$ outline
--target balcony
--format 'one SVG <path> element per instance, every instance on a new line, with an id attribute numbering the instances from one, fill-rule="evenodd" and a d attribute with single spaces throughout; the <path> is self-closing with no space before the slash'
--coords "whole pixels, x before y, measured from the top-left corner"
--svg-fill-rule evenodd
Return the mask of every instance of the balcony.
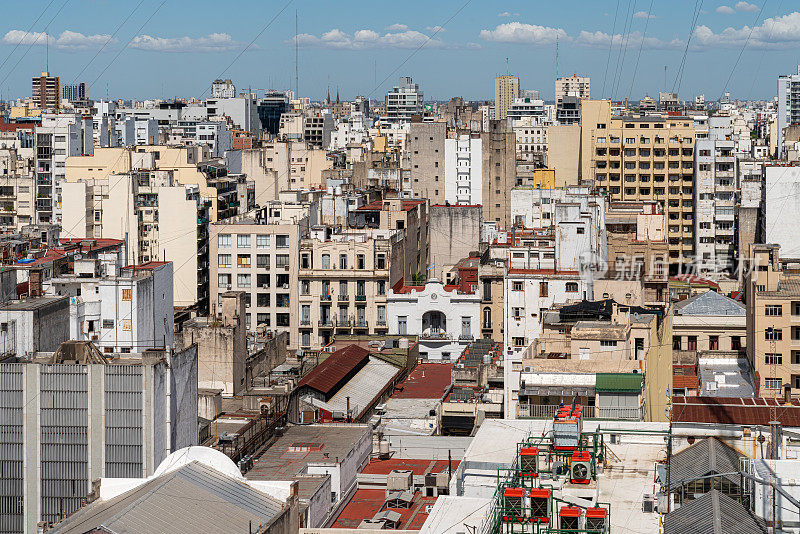
<path id="1" fill-rule="evenodd" d="M 349 296 L 346 294 L 339 294 L 338 297 L 338 301 L 341 302 L 348 302 L 349 300 Z"/>
<path id="2" fill-rule="evenodd" d="M 440 330 L 434 330 L 432 329 L 423 331 L 422 335 L 420 335 L 420 339 L 431 341 L 448 341 L 452 340 L 452 336 L 449 335 L 446 331 Z"/>
<path id="3" fill-rule="evenodd" d="M 352 318 L 343 317 L 335 318 L 335 328 L 340 329 L 348 329 L 352 327 L 353 322 Z"/>
<path id="4" fill-rule="evenodd" d="M 310 318 L 301 318 L 300 322 L 301 326 L 309 326 L 311 325 L 311 321 Z"/>
<path id="5" fill-rule="evenodd" d="M 324 328 L 328 329 L 333 328 L 333 321 L 330 317 L 326 319 L 322 319 L 318 321 L 318 327 L 320 328 Z"/>
<path id="6" fill-rule="evenodd" d="M 324 294 L 320 296 L 320 300 L 322 301 L 326 301 L 330 302 L 332 300 L 332 296 L 329 294 Z"/>
<path id="7" fill-rule="evenodd" d="M 358 302 L 366 302 L 366 295 L 356 295 L 355 297 L 355 301 Z"/>
<path id="8" fill-rule="evenodd" d="M 388 327 L 387 323 L 386 323 L 385 319 L 383 320 L 379 319 L 376 323 L 376 329 L 387 329 Z"/>
<path id="9" fill-rule="evenodd" d="M 584 418 L 589 419 L 602 419 L 619 420 L 642 421 L 642 407 L 610 407 L 584 406 L 582 413 Z M 558 405 L 551 405 L 519 404 L 517 410 L 517 418 L 544 419 L 553 419 L 560 406 Z"/>
<path id="10" fill-rule="evenodd" d="M 354 328 L 363 329 L 368 329 L 368 321 L 367 321 L 363 318 L 357 318 L 353 321 L 354 325 Z"/>

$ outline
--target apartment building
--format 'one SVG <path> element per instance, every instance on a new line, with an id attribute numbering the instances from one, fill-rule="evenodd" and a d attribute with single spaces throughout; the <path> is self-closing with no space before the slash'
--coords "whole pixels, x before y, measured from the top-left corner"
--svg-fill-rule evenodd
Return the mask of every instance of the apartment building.
<path id="1" fill-rule="evenodd" d="M 514 120 L 512 128 L 515 138 L 515 148 L 516 158 L 518 162 L 534 163 L 541 167 L 547 167 L 548 130 L 548 126 L 539 119 L 531 116 L 526 116 Z"/>
<path id="2" fill-rule="evenodd" d="M 443 122 L 411 122 L 407 140 L 407 147 L 411 186 L 415 198 L 429 199 L 430 204 L 445 204 L 445 142 L 447 135 L 447 124 Z"/>
<path id="3" fill-rule="evenodd" d="M 275 201 L 253 212 L 209 225 L 210 287 L 211 312 L 215 314 L 222 302 L 223 294 L 232 290 L 245 292 L 245 324 L 251 334 L 264 334 L 288 332 L 287 345 L 291 350 L 299 348 L 300 319 L 298 302 L 300 293 L 299 270 L 299 253 L 301 240 L 309 234 L 309 206 L 303 203 Z"/>
<path id="4" fill-rule="evenodd" d="M 388 329 L 387 316 L 387 296 L 389 289 L 391 259 L 399 254 L 404 244 L 402 231 L 373 229 L 335 231 L 329 227 L 312 227 L 309 236 L 300 241 L 299 274 L 300 348 L 316 350 L 330 343 L 334 335 L 386 334 Z"/>
<path id="5" fill-rule="evenodd" d="M 140 170 L 121 174 L 111 174 L 107 178 L 63 183 L 64 199 L 63 228 L 68 237 L 87 238 L 113 238 L 127 241 L 126 262 L 137 264 L 159 261 L 169 261 L 174 265 L 173 297 L 175 306 L 183 307 L 198 304 L 202 310 L 208 310 L 208 268 L 209 264 L 207 224 L 210 220 L 209 205 L 200 195 L 199 186 L 177 184 L 173 171 L 155 170 Z"/>
<path id="6" fill-rule="evenodd" d="M 582 156 L 582 181 L 590 181 L 598 189 L 609 193 L 612 200 L 641 201 L 655 200 L 661 203 L 667 216 L 670 271 L 674 275 L 694 258 L 694 176 L 695 134 L 693 120 L 682 116 L 611 116 L 610 101 L 590 101 L 583 101 Z"/>
<path id="7" fill-rule="evenodd" d="M 12 232 L 35 222 L 35 202 L 34 197 L 36 189 L 34 167 L 34 159 L 30 157 L 23 157 L 22 150 L 15 148 L 0 148 L 0 228 L 4 232 Z"/>
<path id="8" fill-rule="evenodd" d="M 619 303 L 643 306 L 665 306 L 669 301 L 668 280 L 668 261 L 669 251 L 666 235 L 666 216 L 660 204 L 654 201 L 644 202 L 611 201 L 608 206 L 605 216 L 607 246 L 606 253 L 606 268 L 599 278 L 595 279 L 595 292 L 599 298 L 612 299 Z"/>
<path id="9" fill-rule="evenodd" d="M 784 156 L 784 149 L 785 129 L 789 126 L 800 125 L 800 66 L 798 66 L 796 74 L 784 75 L 780 75 L 777 80 L 777 111 L 776 122 L 777 152 L 772 155 L 779 158 Z"/>
<path id="10" fill-rule="evenodd" d="M 211 91 L 212 98 L 218 99 L 221 98 L 234 98 L 236 95 L 236 87 L 230 79 L 216 79 L 212 82 Z"/>
<path id="11" fill-rule="evenodd" d="M 515 183 L 516 175 L 515 136 L 505 121 L 491 120 L 489 124 L 489 130 L 481 134 L 481 147 L 483 166 L 481 174 L 483 182 L 482 203 L 484 210 L 483 219 L 488 222 L 493 222 L 499 228 L 509 228 L 511 224 L 510 191 Z"/>
<path id="12" fill-rule="evenodd" d="M 168 355 L 163 351 L 150 351 L 142 354 L 104 355 L 87 342 L 66 342 L 50 355 L 37 356 L 31 361 L 0 363 L 0 373 L 4 377 L 0 389 L 4 402 L 0 419 L 0 431 L 6 437 L 2 445 L 2 457 L 7 468 L 3 475 L 5 488 L 0 505 L 0 530 L 11 533 L 38 532 L 41 523 L 54 524 L 84 505 L 92 489 L 93 481 L 102 478 L 141 478 L 151 475 L 166 456 L 181 448 L 197 444 L 197 352 L 195 347 Z"/>
<path id="13" fill-rule="evenodd" d="M 789 223 L 800 219 L 800 165 L 781 163 L 769 163 L 764 166 L 764 176 L 763 193 L 765 216 L 765 242 L 780 245 L 782 258 L 800 259 L 800 236 L 794 224 Z"/>
<path id="14" fill-rule="evenodd" d="M 58 111 L 60 105 L 60 95 L 59 77 L 55 76 L 51 76 L 49 72 L 42 72 L 41 76 L 32 78 L 32 96 L 33 100 L 40 110 Z"/>
<path id="15" fill-rule="evenodd" d="M 385 115 L 382 119 L 389 123 L 402 124 L 411 122 L 412 115 L 418 115 L 423 113 L 423 93 L 420 89 L 418 84 L 414 83 L 411 77 L 400 77 L 398 85 L 394 86 L 387 94 L 385 98 Z"/>
<path id="16" fill-rule="evenodd" d="M 541 335 L 543 313 L 553 305 L 593 299 L 593 287 L 591 278 L 584 277 L 576 270 L 534 269 L 508 268 L 504 283 L 504 324 L 505 358 L 504 362 L 505 398 L 505 417 L 514 417 L 519 389 L 519 376 L 523 351 L 536 339 Z"/>
<path id="17" fill-rule="evenodd" d="M 362 206 L 351 212 L 348 224 L 350 228 L 361 229 L 401 230 L 403 233 L 402 246 L 393 251 L 394 255 L 390 261 L 390 287 L 401 286 L 413 278 L 425 278 L 428 274 L 430 250 L 428 203 L 422 200 L 404 200 L 397 198 L 386 198 Z"/>
<path id="18" fill-rule="evenodd" d="M 66 161 L 69 156 L 91 156 L 94 152 L 92 123 L 91 118 L 73 114 L 43 114 L 41 125 L 35 128 L 36 186 L 36 223 L 60 223 L 62 202 L 61 193 L 61 184 L 64 180 L 66 172 Z"/>
<path id="19" fill-rule="evenodd" d="M 735 215 L 738 202 L 737 165 L 736 152 L 738 143 L 734 138 L 731 116 L 708 117 L 708 137 L 696 140 L 695 173 L 695 263 L 698 274 L 718 274 L 735 268 L 737 247 Z"/>
<path id="20" fill-rule="evenodd" d="M 502 120 L 506 119 L 508 110 L 519 96 L 520 88 L 518 76 L 508 75 L 504 75 L 495 77 L 495 119 Z"/>
<path id="21" fill-rule="evenodd" d="M 483 167 L 482 140 L 480 134 L 461 134 L 457 137 L 445 139 L 444 146 L 444 193 L 445 201 L 451 204 L 482 205 L 483 183 Z"/>
<path id="22" fill-rule="evenodd" d="M 303 125 L 303 138 L 309 146 L 317 148 L 325 148 L 329 146 L 331 138 L 331 134 L 334 128 L 334 120 L 333 116 L 329 110 L 322 110 L 322 111 L 310 113 L 304 116 Z"/>
<path id="23" fill-rule="evenodd" d="M 166 145 L 175 146 L 209 146 L 211 156 L 216 158 L 224 156 L 226 152 L 232 149 L 233 143 L 233 134 L 226 122 L 221 121 L 181 120 L 162 129 Z"/>
<path id="24" fill-rule="evenodd" d="M 747 337 L 746 346 L 747 356 L 758 380 L 756 395 L 760 397 L 781 397 L 787 392 L 793 395 L 800 393 L 800 275 L 795 265 L 785 264 L 780 256 L 781 246 L 773 244 L 762 245 L 754 244 L 750 249 L 753 267 L 745 278 L 745 295 L 747 314 Z"/>
<path id="25" fill-rule="evenodd" d="M 81 102 L 86 100 L 86 83 L 83 82 L 66 85 L 61 86 L 62 94 L 62 99 L 71 102 Z"/>
<path id="26" fill-rule="evenodd" d="M 566 96 L 571 96 L 587 100 L 591 98 L 591 86 L 590 77 L 573 75 L 566 77 L 558 77 L 555 82 L 555 98 L 557 106 Z"/>

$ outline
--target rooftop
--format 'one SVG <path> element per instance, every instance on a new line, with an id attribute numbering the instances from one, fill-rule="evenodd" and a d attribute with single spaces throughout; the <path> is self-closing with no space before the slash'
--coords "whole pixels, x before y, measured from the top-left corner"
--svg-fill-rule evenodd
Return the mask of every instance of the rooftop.
<path id="1" fill-rule="evenodd" d="M 399 520 L 398 529 L 407 530 L 419 530 L 428 517 L 427 509 L 437 501 L 436 497 L 425 497 L 419 492 L 413 493 L 413 499 L 409 508 L 391 508 L 383 506 L 386 500 L 385 489 L 358 489 L 334 522 L 331 528 L 345 528 L 354 529 L 358 527 L 364 519 L 370 519 L 380 512 L 386 510 L 399 513 Z"/>
<path id="2" fill-rule="evenodd" d="M 451 383 L 451 376 L 452 366 L 448 363 L 419 363 L 405 380 L 396 387 L 391 399 L 440 399 Z"/>
<path id="3" fill-rule="evenodd" d="M 782 399 L 765 398 L 687 397 L 673 397 L 673 422 L 691 422 L 716 424 L 755 425 L 763 425 L 768 426 L 770 421 L 778 420 L 786 427 L 800 427 L 800 400 L 792 399 L 790 405 L 783 405 Z M 775 418 L 771 414 L 774 408 Z"/>
<path id="4" fill-rule="evenodd" d="M 366 349 L 355 345 L 349 345 L 334 352 L 300 380 L 298 387 L 307 386 L 327 395 L 335 393 L 337 386 L 341 387 L 343 381 L 351 376 L 367 363 L 370 352 Z"/>
<path id="5" fill-rule="evenodd" d="M 23 300 L 12 300 L 5 303 L 0 306 L 0 309 L 7 311 L 31 311 L 41 309 L 51 305 L 64 302 L 68 303 L 70 297 L 64 296 L 39 296 L 41 297 L 30 298 Z"/>
<path id="6" fill-rule="evenodd" d="M 745 316 L 746 310 L 742 304 L 715 291 L 707 291 L 674 304 L 675 315 L 704 316 Z"/>

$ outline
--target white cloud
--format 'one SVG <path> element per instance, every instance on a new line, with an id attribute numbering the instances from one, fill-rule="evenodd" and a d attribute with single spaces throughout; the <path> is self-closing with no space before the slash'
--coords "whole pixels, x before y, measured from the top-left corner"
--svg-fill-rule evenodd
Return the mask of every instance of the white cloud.
<path id="1" fill-rule="evenodd" d="M 510 17 L 514 16 L 517 17 L 521 15 L 518 13 L 513 13 L 506 11 L 498 14 L 498 17 Z"/>
<path id="2" fill-rule="evenodd" d="M 85 35 L 81 33 L 65 30 L 57 37 L 39 32 L 27 33 L 21 30 L 9 30 L 0 41 L 2 44 L 13 45 L 19 44 L 37 46 L 44 46 L 47 44 L 57 49 L 69 51 L 75 51 L 102 47 L 112 36 L 105 34 Z M 117 39 L 112 39 L 110 43 L 116 43 Z"/>
<path id="3" fill-rule="evenodd" d="M 800 46 L 800 12 L 794 12 L 777 18 L 768 18 L 760 25 L 753 28 L 746 26 L 738 29 L 730 27 L 716 33 L 708 27 L 703 25 L 697 27 L 692 42 L 704 47 L 737 48 L 742 47 L 746 41 L 750 49 L 787 49 Z"/>
<path id="4" fill-rule="evenodd" d="M 749 3 L 745 1 L 739 1 L 735 6 L 736 10 L 740 11 L 749 12 L 755 12 L 759 10 L 759 8 L 757 5 Z"/>
<path id="5" fill-rule="evenodd" d="M 557 38 L 562 41 L 570 40 L 567 34 L 563 29 L 521 23 L 519 22 L 512 22 L 499 25 L 493 30 L 482 29 L 478 37 L 485 40 L 493 42 L 520 43 L 544 45 L 555 43 Z"/>
<path id="6" fill-rule="evenodd" d="M 430 26 L 426 27 L 426 29 L 432 32 L 439 33 L 446 31 L 442 26 L 437 25 L 435 26 Z"/>
<path id="7" fill-rule="evenodd" d="M 725 5 L 722 5 L 716 8 L 716 12 L 722 14 L 734 14 L 735 10 L 729 6 Z"/>
<path id="8" fill-rule="evenodd" d="M 136 36 L 131 42 L 129 46 L 135 49 L 150 51 L 167 52 L 220 52 L 229 51 L 242 48 L 244 44 L 233 40 L 229 34 L 225 33 L 215 33 L 202 37 L 194 38 L 186 36 L 177 38 L 155 37 L 148 35 L 144 35 Z"/>
<path id="9" fill-rule="evenodd" d="M 670 41 L 664 41 L 655 37 L 645 37 L 642 43 L 643 35 L 640 31 L 630 33 L 625 36 L 618 34 L 614 34 L 614 43 L 616 47 L 626 39 L 630 46 L 637 46 L 642 45 L 643 49 L 650 50 L 659 50 L 678 49 L 685 45 L 684 41 L 676 38 Z M 597 31 L 594 32 L 582 31 L 574 41 L 575 45 L 591 48 L 600 48 L 607 49 L 611 43 L 611 36 L 605 32 Z"/>
<path id="10" fill-rule="evenodd" d="M 458 45 L 446 43 L 437 38 L 429 39 L 427 35 L 415 30 L 408 30 L 381 34 L 371 29 L 363 29 L 355 31 L 352 35 L 337 28 L 328 31 L 318 36 L 310 34 L 299 34 L 291 42 L 297 41 L 301 46 L 308 47 L 349 50 L 386 49 L 390 48 L 409 49 L 418 47 L 424 43 L 426 47 L 444 49 L 474 47 L 474 44 Z"/>
<path id="11" fill-rule="evenodd" d="M 656 16 L 644 11 L 639 11 L 633 14 L 634 18 L 643 19 L 654 19 L 657 17 Z"/>
<path id="12" fill-rule="evenodd" d="M 404 24 L 401 24 L 397 23 L 386 27 L 385 29 L 389 31 L 403 31 L 408 30 L 408 26 Z"/>

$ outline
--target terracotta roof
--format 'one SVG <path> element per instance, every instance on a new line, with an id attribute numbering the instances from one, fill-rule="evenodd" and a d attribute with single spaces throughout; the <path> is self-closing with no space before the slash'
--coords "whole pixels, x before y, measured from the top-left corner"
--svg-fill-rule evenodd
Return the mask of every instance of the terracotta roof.
<path id="1" fill-rule="evenodd" d="M 367 362 L 369 357 L 369 351 L 357 345 L 350 345 L 333 353 L 300 380 L 298 387 L 308 386 L 328 396 L 344 381 Z"/>
<path id="2" fill-rule="evenodd" d="M 136 265 L 129 265 L 122 268 L 125 270 L 151 270 L 164 265 L 171 262 L 157 261 L 150 261 L 145 263 Z"/>
<path id="3" fill-rule="evenodd" d="M 773 419 L 771 413 L 774 406 L 776 419 L 788 427 L 800 427 L 800 400 L 792 399 L 791 404 L 784 407 L 782 399 L 735 397 L 731 398 L 723 397 L 673 397 L 673 421 L 680 422 L 695 422 L 717 424 L 757 425 L 767 425 Z"/>
<path id="4" fill-rule="evenodd" d="M 452 365 L 448 363 L 419 363 L 406 379 L 400 384 L 396 388 L 392 398 L 399 399 L 437 399 L 441 398 L 452 380 L 451 375 Z"/>
<path id="5" fill-rule="evenodd" d="M 696 275 L 690 274 L 681 274 L 672 276 L 668 279 L 671 281 L 688 283 L 689 285 L 704 286 L 719 289 L 719 285 L 712 280 L 701 277 Z"/>
<path id="6" fill-rule="evenodd" d="M 673 375 L 673 388 L 684 388 L 697 389 L 699 384 L 697 375 Z"/>

